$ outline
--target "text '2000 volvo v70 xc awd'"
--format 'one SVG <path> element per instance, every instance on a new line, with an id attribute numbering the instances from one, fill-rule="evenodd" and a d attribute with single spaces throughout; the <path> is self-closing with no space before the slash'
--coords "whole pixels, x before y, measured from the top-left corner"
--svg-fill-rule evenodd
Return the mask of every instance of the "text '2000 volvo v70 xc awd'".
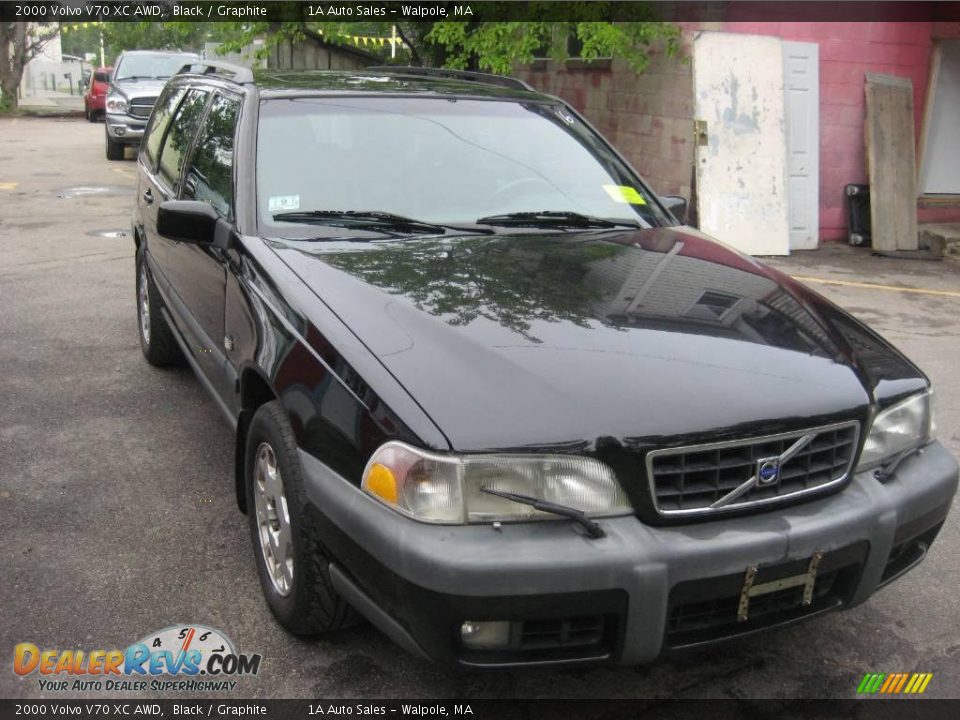
<path id="1" fill-rule="evenodd" d="M 263 593 L 278 622 L 297 635 L 334 630 L 360 613 L 412 653 L 471 667 L 594 661 L 647 662 L 664 651 L 710 643 L 856 605 L 921 561 L 948 513 L 957 484 L 957 461 L 935 439 L 930 382 L 916 366 L 864 325 L 798 282 L 677 222 L 678 200 L 657 198 L 628 164 L 570 107 L 508 78 L 417 69 L 368 69 L 361 73 L 266 73 L 209 63 L 181 70 L 160 96 L 140 150 L 135 225 L 140 340 L 147 360 L 159 366 L 185 358 L 236 430 L 236 494 L 249 523 Z"/>

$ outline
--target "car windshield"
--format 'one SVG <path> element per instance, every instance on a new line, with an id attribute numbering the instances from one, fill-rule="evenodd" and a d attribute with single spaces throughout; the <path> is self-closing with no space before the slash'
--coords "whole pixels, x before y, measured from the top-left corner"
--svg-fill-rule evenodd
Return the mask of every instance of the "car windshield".
<path id="1" fill-rule="evenodd" d="M 137 53 L 123 56 L 113 78 L 115 82 L 131 79 L 149 78 L 154 79 L 162 79 L 171 77 L 186 63 L 196 59 L 194 56 L 165 53 Z"/>
<path id="2" fill-rule="evenodd" d="M 487 222 L 492 225 L 537 226 L 568 223 L 573 212 L 582 226 L 585 217 L 642 226 L 670 224 L 648 191 L 622 161 L 581 121 L 556 103 L 376 96 L 372 97 L 264 99 L 259 118 L 257 162 L 258 215 L 265 234 L 291 237 L 326 236 L 343 228 L 324 230 L 321 226 L 333 224 L 328 213 L 345 211 L 390 213 L 423 222 L 442 224 Z M 536 217 L 508 217 L 517 213 L 533 213 Z"/>

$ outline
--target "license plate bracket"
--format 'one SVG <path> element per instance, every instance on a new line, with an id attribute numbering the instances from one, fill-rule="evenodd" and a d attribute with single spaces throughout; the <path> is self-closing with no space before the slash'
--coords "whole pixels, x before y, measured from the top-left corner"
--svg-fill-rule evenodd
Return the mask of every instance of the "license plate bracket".
<path id="1" fill-rule="evenodd" d="M 749 618 L 750 598 L 768 594 L 789 588 L 803 586 L 802 606 L 811 606 L 813 599 L 813 592 L 819 566 L 823 556 L 823 552 L 815 552 L 809 561 L 806 572 L 796 575 L 778 579 L 763 583 L 755 583 L 758 567 L 754 565 L 748 566 L 746 570 L 739 600 L 737 618 L 738 622 L 746 622 Z"/>

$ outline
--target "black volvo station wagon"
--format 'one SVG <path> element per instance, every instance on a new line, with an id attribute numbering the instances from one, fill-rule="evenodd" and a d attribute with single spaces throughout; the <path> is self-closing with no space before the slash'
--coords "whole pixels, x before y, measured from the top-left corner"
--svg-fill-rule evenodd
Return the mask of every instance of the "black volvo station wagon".
<path id="1" fill-rule="evenodd" d="M 666 651 L 711 643 L 859 604 L 922 560 L 948 513 L 959 475 L 956 461 L 935 438 L 930 382 L 916 366 L 863 324 L 789 277 L 684 225 L 682 199 L 656 197 L 633 169 L 569 106 L 506 77 L 413 68 L 373 68 L 354 73 L 252 73 L 226 64 L 186 65 L 159 97 L 140 149 L 135 218 L 138 327 L 143 353 L 154 366 L 186 360 L 235 430 L 236 497 L 247 516 L 263 591 L 276 620 L 296 635 L 332 631 L 363 615 L 411 653 L 464 666 L 487 667 L 594 661 L 647 663 Z"/>

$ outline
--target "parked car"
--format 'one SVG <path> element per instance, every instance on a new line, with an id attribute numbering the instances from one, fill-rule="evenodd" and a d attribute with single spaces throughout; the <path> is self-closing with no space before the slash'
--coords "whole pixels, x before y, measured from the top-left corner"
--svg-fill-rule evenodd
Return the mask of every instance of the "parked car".
<path id="1" fill-rule="evenodd" d="M 139 336 L 146 361 L 157 366 L 186 361 L 234 429 L 236 501 L 246 513 L 262 590 L 272 614 L 293 634 L 315 634 L 343 627 L 358 612 L 414 654 L 471 668 L 607 661 L 627 664 L 652 661 L 664 651 L 708 644 L 855 606 L 921 562 L 947 516 L 957 485 L 958 463 L 935 438 L 931 383 L 913 363 L 869 328 L 803 284 L 680 223 L 621 156 L 571 107 L 509 78 L 454 71 L 368 68 L 356 73 L 249 71 L 214 63 L 175 77 L 161 95 L 140 149 L 134 228 Z"/>
<path id="2" fill-rule="evenodd" d="M 85 117 L 91 122 L 95 122 L 104 116 L 106 97 L 109 86 L 112 67 L 100 67 L 90 74 L 84 98 Z"/>
<path id="3" fill-rule="evenodd" d="M 152 51 L 124 51 L 116 60 L 110 85 L 105 102 L 105 147 L 107 160 L 123 160 L 125 145 L 138 145 L 157 98 L 165 83 L 187 63 L 199 60 L 199 56 L 191 53 Z"/>

